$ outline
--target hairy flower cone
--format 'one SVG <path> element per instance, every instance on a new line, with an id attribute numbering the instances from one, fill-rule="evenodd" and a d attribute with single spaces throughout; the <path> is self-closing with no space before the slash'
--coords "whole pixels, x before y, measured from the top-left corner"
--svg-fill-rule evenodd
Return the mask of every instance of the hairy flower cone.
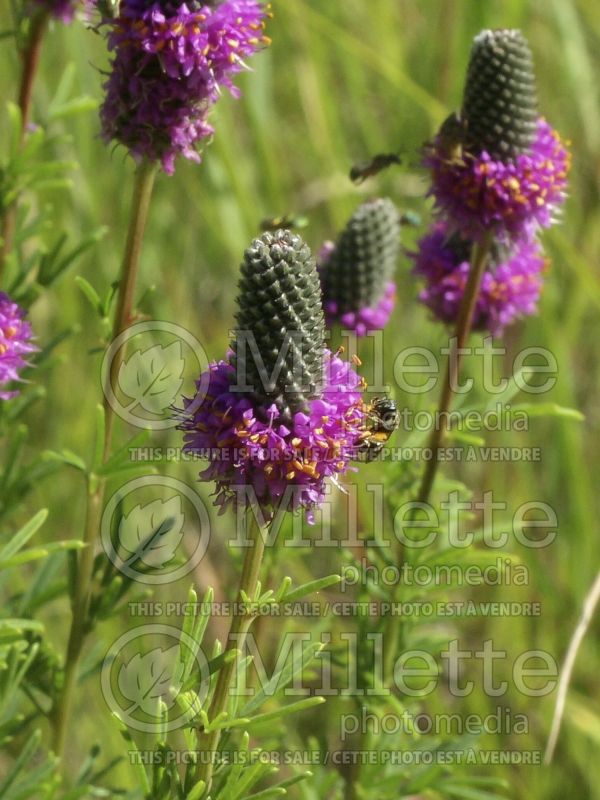
<path id="1" fill-rule="evenodd" d="M 535 138 L 538 119 L 536 85 L 531 52 L 527 42 L 519 30 L 485 30 L 476 37 L 473 44 L 466 80 L 461 117 L 466 128 L 465 150 L 477 155 L 486 150 L 492 158 L 505 161 L 529 150 Z"/>
<path id="2" fill-rule="evenodd" d="M 393 279 L 400 249 L 400 214 L 392 201 L 385 197 L 365 202 L 355 211 L 338 240 L 334 248 L 324 249 L 320 261 L 320 269 L 325 311 L 328 323 L 338 320 L 347 327 L 354 327 L 359 335 L 363 335 L 370 329 L 382 328 L 386 324 L 394 304 L 395 286 Z"/>
<path id="3" fill-rule="evenodd" d="M 274 402 L 284 416 L 305 407 L 308 400 L 318 395 L 322 381 L 324 341 L 324 322 L 319 281 L 314 260 L 310 250 L 300 237 L 288 231 L 279 230 L 274 233 L 265 233 L 246 250 L 239 285 L 236 339 L 233 344 L 234 355 L 232 361 L 237 367 L 238 378 L 254 396 L 269 405 Z"/>
<path id="4" fill-rule="evenodd" d="M 363 382 L 349 364 L 324 348 L 324 334 L 318 277 L 310 251 L 300 238 L 288 231 L 278 231 L 255 240 L 244 256 L 239 292 L 236 336 L 227 359 L 214 363 L 198 378 L 195 397 L 184 398 L 179 427 L 184 432 L 185 450 L 208 459 L 209 465 L 200 475 L 200 480 L 216 482 L 215 504 L 223 510 L 229 505 L 258 507 L 267 522 L 278 511 L 305 509 L 310 522 L 315 509 L 324 501 L 327 478 L 335 479 L 349 470 L 366 425 L 365 408 L 362 399 Z M 267 373 L 282 367 L 272 386 L 247 390 L 243 386 L 249 378 L 261 380 L 260 370 L 254 365 L 246 332 L 252 333 Z M 292 333 L 291 350 L 286 350 L 286 335 Z M 308 380 L 309 389 L 299 388 L 298 380 Z M 281 351 L 281 364 L 276 362 Z"/>

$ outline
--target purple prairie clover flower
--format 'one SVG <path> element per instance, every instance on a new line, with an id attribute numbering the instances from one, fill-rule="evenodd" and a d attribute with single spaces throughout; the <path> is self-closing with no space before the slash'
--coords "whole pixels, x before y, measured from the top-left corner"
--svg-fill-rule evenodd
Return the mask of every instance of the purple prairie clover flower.
<path id="1" fill-rule="evenodd" d="M 426 147 L 424 163 L 431 171 L 432 183 L 430 193 L 434 198 L 436 210 L 467 238 L 479 239 L 489 230 L 499 239 L 506 241 L 533 234 L 537 227 L 549 227 L 554 221 L 566 195 L 570 155 L 559 135 L 537 112 L 537 100 L 532 58 L 527 42 L 518 30 L 482 31 L 474 40 L 460 115 L 450 115 L 431 144 Z"/>
<path id="2" fill-rule="evenodd" d="M 372 331 L 384 329 L 388 322 L 396 302 L 396 285 L 394 281 L 389 281 L 385 284 L 383 296 L 372 306 L 365 306 L 355 311 L 341 311 L 338 301 L 324 298 L 323 305 L 326 322 L 330 325 L 337 322 L 345 329 L 352 330 L 360 337 L 366 336 Z M 336 246 L 332 240 L 326 240 L 317 254 L 317 266 L 320 272 L 325 269 L 328 261 L 335 250 Z"/>
<path id="3" fill-rule="evenodd" d="M 318 255 L 318 266 L 323 292 L 323 304 L 326 321 L 330 325 L 336 322 L 362 336 L 386 326 L 395 305 L 396 291 L 394 276 L 400 250 L 400 236 L 401 216 L 392 201 L 386 198 L 377 198 L 366 202 L 359 206 L 352 216 L 336 242 L 325 242 Z"/>
<path id="4" fill-rule="evenodd" d="M 537 313 L 537 305 L 543 285 L 543 275 L 548 262 L 542 256 L 540 243 L 535 239 L 523 239 L 506 252 L 505 248 L 497 248 L 493 251 L 490 268 L 484 273 L 475 308 L 472 327 L 476 330 L 486 330 L 495 336 L 501 336 L 504 328 L 519 318 Z M 420 301 L 429 308 L 437 319 L 449 324 L 456 323 L 470 269 L 471 243 L 452 233 L 446 223 L 441 222 L 434 225 L 431 231 L 420 240 L 418 252 L 410 254 L 414 260 L 414 274 L 424 279 L 425 284 L 419 296 Z"/>
<path id="5" fill-rule="evenodd" d="M 137 161 L 145 157 L 152 161 L 160 160 L 164 171 L 171 176 L 175 172 L 175 158 L 179 155 L 198 163 L 202 160 L 196 148 L 199 142 L 211 136 L 214 130 L 207 120 L 209 105 L 207 101 L 190 104 L 190 95 L 184 81 L 166 81 L 158 70 L 153 76 L 147 71 L 138 75 L 124 60 L 117 58 L 105 87 L 106 96 L 100 112 L 105 140 L 115 139 L 126 146 Z"/>
<path id="6" fill-rule="evenodd" d="M 335 480 L 349 470 L 365 425 L 365 407 L 362 400 L 363 382 L 351 365 L 324 347 L 324 326 L 318 275 L 310 251 L 299 236 L 280 230 L 255 240 L 245 254 L 239 287 L 236 337 L 226 359 L 215 363 L 197 381 L 197 395 L 184 399 L 179 428 L 184 432 L 184 450 L 205 456 L 210 463 L 199 479 L 216 482 L 215 504 L 222 509 L 256 504 L 268 521 L 276 511 L 306 509 L 309 522 L 324 499 L 327 479 Z"/>
<path id="7" fill-rule="evenodd" d="M 200 161 L 197 146 L 213 134 L 213 129 L 207 121 L 209 111 L 225 87 L 236 97 L 239 93 L 233 82 L 233 75 L 247 68 L 245 60 L 270 41 L 263 33 L 268 10 L 257 0 L 227 0 L 215 5 L 193 3 L 159 2 L 149 3 L 142 0 L 122 0 L 117 17 L 104 16 L 103 23 L 108 29 L 108 47 L 113 52 L 112 71 L 105 85 L 106 97 L 101 110 L 102 130 L 106 141 L 114 140 L 126 146 L 134 157 L 161 161 L 166 172 L 172 174 L 177 154 L 195 161 Z"/>
<path id="8" fill-rule="evenodd" d="M 30 324 L 25 319 L 25 311 L 4 293 L 0 291 L 0 398 L 6 400 L 19 394 L 18 390 L 9 390 L 9 384 L 20 379 L 19 371 L 28 366 L 27 355 L 38 350 L 32 343 L 32 332 Z"/>
<path id="9" fill-rule="evenodd" d="M 231 504 L 256 500 L 268 519 L 283 501 L 292 511 L 302 507 L 310 511 L 324 502 L 326 478 L 336 478 L 347 471 L 359 435 L 363 427 L 362 384 L 355 371 L 335 354 L 324 351 L 325 382 L 321 396 L 309 402 L 306 410 L 295 412 L 291 419 L 281 420 L 282 413 L 275 403 L 262 409 L 250 398 L 231 391 L 236 371 L 230 360 L 210 364 L 208 383 L 205 376 L 201 376 L 197 384 L 200 391 L 209 383 L 205 398 L 199 405 L 196 398 L 185 399 L 184 420 L 180 427 L 185 433 L 185 451 L 207 455 L 210 464 L 199 476 L 202 481 L 214 481 L 216 485 L 216 504 L 224 510 Z M 186 408 L 198 406 L 192 415 L 185 417 Z M 245 487 L 251 487 L 252 493 L 248 498 L 243 491 Z"/>
<path id="10" fill-rule="evenodd" d="M 221 85 L 229 88 L 234 94 L 238 93 L 231 80 L 231 75 L 244 69 L 244 59 L 250 57 L 259 46 L 270 41 L 263 34 L 265 12 L 257 0 L 227 0 L 214 7 L 206 5 L 196 8 L 193 3 L 156 2 L 152 4 L 126 0 L 122 3 L 120 15 L 109 35 L 109 48 L 116 51 L 121 47 L 130 47 L 146 55 L 151 62 L 157 57 L 164 72 L 168 77 L 177 79 L 193 76 L 198 88 L 207 93 L 214 101 L 218 98 Z"/>
<path id="11" fill-rule="evenodd" d="M 473 238 L 479 238 L 485 230 L 496 230 L 500 238 L 516 238 L 534 231 L 536 226 L 549 227 L 554 221 L 558 209 L 566 197 L 567 179 L 570 163 L 570 155 L 559 135 L 541 118 L 537 126 L 536 137 L 530 150 L 506 162 L 492 158 L 485 149 L 477 157 L 464 152 L 460 161 L 448 161 L 436 144 L 426 157 L 425 164 L 431 168 L 436 208 L 453 223 L 456 229 Z"/>

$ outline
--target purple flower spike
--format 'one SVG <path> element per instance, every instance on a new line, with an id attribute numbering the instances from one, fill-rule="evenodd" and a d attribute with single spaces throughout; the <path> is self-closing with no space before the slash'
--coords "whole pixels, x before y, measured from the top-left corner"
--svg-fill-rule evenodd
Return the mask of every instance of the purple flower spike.
<path id="1" fill-rule="evenodd" d="M 324 347 L 324 331 L 319 280 L 312 253 L 299 236 L 280 229 L 256 239 L 246 251 L 241 268 L 236 318 L 238 327 L 227 360 L 216 362 L 197 380 L 195 397 L 184 399 L 179 428 L 184 431 L 185 450 L 208 458 L 209 467 L 199 475 L 201 480 L 216 482 L 216 504 L 222 508 L 255 505 L 269 521 L 277 511 L 305 509 L 310 522 L 315 509 L 324 501 L 326 479 L 335 480 L 347 472 L 365 433 L 366 413 L 362 398 L 363 383 L 352 367 Z"/>
<path id="2" fill-rule="evenodd" d="M 485 231 L 493 230 L 499 239 L 514 239 L 532 234 L 537 226 L 548 227 L 554 222 L 558 210 L 566 197 L 567 179 L 570 166 L 570 155 L 557 132 L 552 129 L 545 120 L 539 119 L 537 126 L 537 132 L 530 150 L 506 161 L 492 158 L 485 149 L 478 156 L 464 152 L 461 158 L 449 159 L 438 137 L 423 161 L 432 171 L 432 187 L 429 193 L 434 196 L 436 209 L 450 220 L 454 228 L 469 238 L 479 239 Z"/>
<path id="3" fill-rule="evenodd" d="M 28 366 L 26 356 L 38 350 L 32 343 L 32 332 L 30 324 L 25 320 L 25 311 L 4 293 L 0 292 L 0 398 L 6 400 L 19 394 L 18 390 L 8 390 L 8 384 L 20 380 L 19 371 Z"/>
<path id="4" fill-rule="evenodd" d="M 478 240 L 491 233 L 495 240 L 506 243 L 534 235 L 537 227 L 550 227 L 566 195 L 570 156 L 561 138 L 538 113 L 537 93 L 532 54 L 527 41 L 519 29 L 482 30 L 473 40 L 460 114 L 452 114 L 446 119 L 433 141 L 425 149 L 424 164 L 432 171 L 432 186 L 429 193 L 434 197 L 436 209 L 465 239 Z"/>
<path id="5" fill-rule="evenodd" d="M 109 29 L 108 44 L 114 55 L 111 74 L 105 85 L 106 97 L 101 112 L 103 137 L 107 142 L 114 140 L 126 146 L 134 157 L 160 161 L 167 174 L 173 174 L 176 156 L 180 155 L 196 162 L 201 160 L 196 147 L 214 132 L 207 119 L 212 105 L 217 101 L 224 86 L 236 97 L 238 93 L 231 76 L 247 68 L 245 60 L 270 41 L 263 33 L 267 12 L 258 0 L 226 0 L 214 6 L 161 1 L 149 3 L 144 0 L 122 0 L 118 17 L 102 20 Z"/>
<path id="6" fill-rule="evenodd" d="M 257 502 L 266 518 L 270 518 L 280 505 L 291 510 L 306 509 L 311 522 L 312 511 L 324 501 L 326 479 L 339 477 L 348 471 L 358 438 L 364 427 L 361 380 L 351 366 L 329 351 L 325 351 L 323 392 L 319 397 L 310 401 L 307 410 L 294 413 L 291 423 L 286 419 L 282 424 L 279 410 L 274 404 L 265 409 L 249 398 L 230 389 L 235 379 L 235 368 L 228 360 L 211 364 L 209 377 L 202 375 L 197 383 L 202 396 L 184 400 L 183 422 L 180 427 L 184 432 L 184 450 L 207 457 L 210 465 L 200 475 L 200 480 L 216 482 L 216 505 L 223 510 L 250 502 Z M 186 416 L 188 408 L 196 409 Z"/>
<path id="7" fill-rule="evenodd" d="M 365 202 L 357 208 L 335 243 L 328 241 L 324 243 L 318 255 L 318 266 L 323 292 L 323 306 L 328 326 L 337 323 L 361 336 L 385 328 L 395 304 L 396 288 L 393 280 L 400 249 L 400 214 L 392 201 L 386 198 L 377 198 Z"/>
<path id="8" fill-rule="evenodd" d="M 534 239 L 520 241 L 508 255 L 495 254 L 489 269 L 484 273 L 473 319 L 473 329 L 489 331 L 493 336 L 501 336 L 505 327 L 521 317 L 535 314 L 543 283 L 543 276 L 546 266 L 539 243 Z M 415 264 L 414 273 L 425 279 L 425 287 L 418 296 L 421 302 L 429 308 L 437 319 L 449 324 L 456 323 L 470 268 L 469 262 L 472 245 L 456 234 L 452 235 L 447 224 L 440 221 L 419 243 L 419 250 L 412 254 Z"/>

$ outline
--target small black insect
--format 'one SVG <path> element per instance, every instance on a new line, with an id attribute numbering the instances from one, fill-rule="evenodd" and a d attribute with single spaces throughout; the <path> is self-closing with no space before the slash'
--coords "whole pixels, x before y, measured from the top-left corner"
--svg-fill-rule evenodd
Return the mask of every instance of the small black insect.
<path id="1" fill-rule="evenodd" d="M 287 214 L 270 218 L 265 218 L 260 223 L 260 231 L 275 231 L 279 229 L 300 229 L 308 226 L 308 218 L 301 215 Z"/>
<path id="2" fill-rule="evenodd" d="M 374 399 L 366 408 L 367 424 L 359 439 L 358 452 L 368 461 L 374 460 L 383 450 L 392 435 L 399 425 L 400 417 L 395 401 L 387 397 Z"/>
<path id="3" fill-rule="evenodd" d="M 369 161 L 361 162 L 354 165 L 351 169 L 349 175 L 351 181 L 358 185 L 362 184 L 367 178 L 374 176 L 383 170 L 394 164 L 401 164 L 401 158 L 396 154 L 380 154 L 376 155 Z"/>
<path id="4" fill-rule="evenodd" d="M 464 141 L 465 143 L 465 126 L 463 122 L 457 114 L 453 112 L 443 122 L 438 133 L 437 148 L 439 154 L 450 163 L 455 163 L 462 160 Z"/>

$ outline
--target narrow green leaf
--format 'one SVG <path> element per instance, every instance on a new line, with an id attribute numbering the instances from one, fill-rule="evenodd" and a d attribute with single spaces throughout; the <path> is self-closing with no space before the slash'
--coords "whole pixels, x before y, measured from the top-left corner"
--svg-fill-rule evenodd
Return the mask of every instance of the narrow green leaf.
<path id="1" fill-rule="evenodd" d="M 27 436 L 27 427 L 21 423 L 17 428 L 11 440 L 5 456 L 5 468 L 0 482 L 2 496 L 6 496 L 7 492 L 7 488 L 10 484 L 11 480 L 20 460 L 21 452 Z"/>
<path id="2" fill-rule="evenodd" d="M 37 730 L 27 738 L 19 755 L 6 777 L 0 784 L 0 798 L 7 797 L 9 789 L 14 783 L 22 770 L 30 765 L 41 741 L 41 731 Z"/>
<path id="3" fill-rule="evenodd" d="M 84 473 L 87 473 L 87 467 L 82 458 L 68 449 L 65 449 L 59 452 L 51 450 L 45 450 L 42 454 L 43 458 L 60 462 L 72 467 Z"/>
<path id="4" fill-rule="evenodd" d="M 98 294 L 94 288 L 86 279 L 81 276 L 75 276 L 75 283 L 95 311 L 101 316 L 103 315 L 102 303 Z"/>
<path id="5" fill-rule="evenodd" d="M 308 582 L 298 587 L 284 596 L 281 602 L 292 602 L 302 598 L 310 594 L 318 592 L 324 589 L 337 584 L 341 582 L 342 579 L 340 575 L 333 574 L 328 576 Z"/>
<path id="6" fill-rule="evenodd" d="M 286 789 L 282 787 L 273 787 L 251 795 L 246 796 L 245 800 L 266 800 L 269 798 L 285 796 L 287 793 Z"/>
<path id="7" fill-rule="evenodd" d="M 271 698 L 276 692 L 282 689 L 290 683 L 313 659 L 317 653 L 321 651 L 324 647 L 323 643 L 317 642 L 309 645 L 304 652 L 303 657 L 299 659 L 288 659 L 284 667 L 280 670 L 274 673 L 270 680 L 263 686 L 258 691 L 240 710 L 240 716 L 252 718 L 256 709 L 257 709 L 264 703 L 267 698 Z"/>
<path id="8" fill-rule="evenodd" d="M 247 721 L 243 719 L 232 720 L 226 727 L 239 727 L 244 726 L 251 728 L 257 725 L 279 719 L 315 706 L 320 705 L 326 702 L 325 698 L 320 696 L 316 696 L 303 699 L 299 701 L 281 707 L 273 711 L 257 715 Z"/>
<path id="9" fill-rule="evenodd" d="M 41 548 L 36 548 L 22 551 L 9 559 L 0 559 L 0 570 L 5 570 L 32 561 L 41 559 L 48 555 L 48 550 Z"/>
<path id="10" fill-rule="evenodd" d="M 40 632 L 43 632 L 44 628 L 43 624 L 38 621 L 25 618 L 14 618 L 12 619 L 0 619 L 0 630 L 10 632 L 22 633 L 23 631 L 28 630 Z"/>
<path id="11" fill-rule="evenodd" d="M 280 603 L 284 596 L 288 591 L 292 585 L 292 578 L 286 575 L 283 579 L 279 588 L 275 594 L 275 601 Z"/>
<path id="12" fill-rule="evenodd" d="M 232 800 L 235 795 L 238 782 L 248 761 L 247 756 L 249 749 L 249 734 L 245 731 L 242 736 L 242 739 L 238 748 L 238 752 L 241 757 L 237 761 L 233 763 L 230 769 L 229 774 L 225 783 L 219 794 L 221 800 Z"/>
<path id="13" fill-rule="evenodd" d="M 517 411 L 524 412 L 530 417 L 560 417 L 570 419 L 581 422 L 585 420 L 585 416 L 578 410 L 561 406 L 555 403 L 539 403 L 541 404 L 532 403 L 520 404 L 512 407 L 512 414 Z"/>
<path id="14" fill-rule="evenodd" d="M 460 798 L 460 800 L 506 800 L 506 797 L 490 792 L 473 788 L 463 784 L 454 784 L 444 781 L 443 785 L 443 791 L 448 795 L 452 797 Z"/>
<path id="15" fill-rule="evenodd" d="M 187 800 L 200 800 L 204 793 L 206 786 L 205 782 L 201 780 L 188 792 L 187 796 Z"/>
<path id="16" fill-rule="evenodd" d="M 0 552 L 0 561 L 4 561 L 9 559 L 21 549 L 37 531 L 45 521 L 48 515 L 48 509 L 42 509 L 18 531 L 8 543 L 4 547 Z"/>
<path id="17" fill-rule="evenodd" d="M 148 777 L 143 762 L 141 758 L 135 758 L 128 761 L 131 763 L 138 778 L 140 786 L 146 795 L 150 795 L 151 789 Z M 127 727 L 116 712 L 111 712 L 111 716 L 115 721 L 123 738 L 126 743 L 135 749 L 136 753 L 140 752 L 135 741 Z"/>
<path id="18" fill-rule="evenodd" d="M 74 264 L 79 257 L 102 239 L 106 231 L 105 226 L 97 229 L 88 235 L 75 247 L 65 255 L 62 259 L 58 260 L 58 251 L 54 258 L 50 258 L 44 264 L 46 267 L 43 273 L 41 272 L 38 278 L 39 283 L 45 287 L 48 287 L 55 283 L 60 276 L 70 267 Z"/>

